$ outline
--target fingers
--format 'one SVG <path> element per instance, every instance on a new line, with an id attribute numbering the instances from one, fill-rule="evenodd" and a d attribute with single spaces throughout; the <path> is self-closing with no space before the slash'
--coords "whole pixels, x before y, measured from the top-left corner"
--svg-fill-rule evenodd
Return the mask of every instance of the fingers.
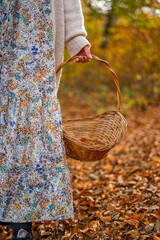
<path id="1" fill-rule="evenodd" d="M 74 59 L 73 62 L 76 63 L 83 62 L 81 63 L 89 62 L 92 60 L 86 56 L 78 56 L 78 58 Z"/>
<path id="2" fill-rule="evenodd" d="M 78 63 L 79 62 L 79 58 L 77 58 L 73 60 L 74 63 Z"/>
<path id="3" fill-rule="evenodd" d="M 92 58 L 90 51 L 90 49 L 88 45 L 87 44 L 84 48 L 85 55 L 90 59 Z"/>
<path id="4" fill-rule="evenodd" d="M 77 58 L 72 61 L 75 63 L 83 62 L 81 63 L 83 63 L 91 61 L 92 57 L 91 52 L 90 54 L 90 49 L 89 45 L 85 45 L 79 52 L 77 55 Z"/>

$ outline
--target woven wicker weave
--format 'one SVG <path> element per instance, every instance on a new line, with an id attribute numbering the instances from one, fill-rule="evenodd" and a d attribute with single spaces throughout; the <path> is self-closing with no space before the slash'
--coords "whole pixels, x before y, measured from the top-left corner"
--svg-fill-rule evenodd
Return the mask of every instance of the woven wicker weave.
<path id="1" fill-rule="evenodd" d="M 94 55 L 92 55 L 92 60 L 97 60 L 103 63 L 110 71 L 112 75 L 117 88 L 117 93 L 118 101 L 117 110 L 113 111 L 104 112 L 103 114 L 95 115 L 96 116 L 81 119 L 67 120 L 63 120 L 63 135 L 65 144 L 66 154 L 71 158 L 82 161 L 95 161 L 103 159 L 112 148 L 119 144 L 127 129 L 127 121 L 124 117 L 120 112 L 121 100 L 121 93 L 118 79 L 116 73 L 112 69 L 110 65 L 107 61 L 101 59 Z M 59 65 L 56 70 L 56 73 L 68 62 L 78 57 L 77 56 L 73 56 Z"/>

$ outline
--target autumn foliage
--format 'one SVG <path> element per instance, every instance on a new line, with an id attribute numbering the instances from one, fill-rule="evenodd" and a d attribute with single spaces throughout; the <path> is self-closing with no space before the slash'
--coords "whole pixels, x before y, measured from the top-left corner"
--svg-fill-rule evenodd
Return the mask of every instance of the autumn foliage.
<path id="1" fill-rule="evenodd" d="M 88 35 L 87 37 L 91 44 L 91 52 L 101 58 L 109 61 L 119 78 L 123 98 L 124 108 L 126 109 L 134 107 L 138 107 L 145 110 L 149 104 L 157 104 L 160 100 L 160 76 L 159 65 L 160 53 L 159 49 L 160 41 L 160 5 L 159 1 L 145 0 L 136 1 L 134 0 L 123 0 L 119 1 L 115 0 L 110 1 L 104 0 L 93 1 L 87 0 L 82 1 L 85 20 L 85 24 Z M 102 64 L 95 61 L 83 64 L 78 63 L 74 64 L 69 62 L 64 68 L 59 91 L 59 97 L 65 99 L 79 96 L 80 102 L 82 98 L 86 100 L 91 107 L 93 111 L 100 113 L 104 111 L 106 105 L 112 106 L 115 105 L 116 97 L 116 90 L 111 75 Z M 99 9 L 95 2 L 106 2 L 110 3 L 110 10 L 106 11 L 104 9 L 106 8 Z M 66 51 L 66 58 L 69 57 L 67 50 Z"/>
<path id="2" fill-rule="evenodd" d="M 140 112 L 136 110 L 131 110 L 127 113 L 126 117 L 128 121 L 128 132 L 123 139 L 121 143 L 110 152 L 107 157 L 100 161 L 92 162 L 82 162 L 71 159 L 68 159 L 71 175 L 71 182 L 73 189 L 73 193 L 75 218 L 69 220 L 33 223 L 32 231 L 35 240 L 45 239 L 50 240 L 54 239 L 65 240 L 76 239 L 95 240 L 101 239 L 104 240 L 160 240 L 160 147 L 160 117 L 158 108 L 149 107 L 146 112 Z M 11 240 L 12 234 L 12 230 L 0 226 L 0 239 Z M 63 111 L 63 117 L 69 117 L 70 111 Z"/>
<path id="3" fill-rule="evenodd" d="M 110 151 L 107 157 L 100 161 L 92 162 L 81 162 L 68 158 L 71 175 L 71 181 L 73 192 L 75 218 L 70 220 L 33 223 L 32 229 L 35 240 L 45 239 L 49 240 L 54 239 L 68 240 L 72 239 L 99 240 L 160 240 L 160 107 L 160 70 L 159 65 L 160 53 L 159 49 L 160 43 L 160 4 L 158 0 L 99 0 L 95 1 L 83 0 L 82 2 L 88 39 L 92 44 L 91 52 L 101 58 L 109 61 L 119 78 L 122 95 L 122 112 L 128 122 L 128 131 L 120 144 Z M 72 118 L 86 117 L 91 114 L 99 114 L 109 110 L 115 110 L 117 102 L 116 88 L 112 79 L 111 75 L 101 63 L 94 61 L 87 63 L 68 63 L 64 68 L 58 95 L 62 110 L 62 118 Z M 12 230 L 0 226 L 0 239 L 12 239 Z M 70 56 L 66 49 L 66 59 Z M 106 2 L 109 10 L 105 11 Z M 81 142 L 86 140 L 82 137 Z M 102 8 L 97 3 L 102 4 Z"/>

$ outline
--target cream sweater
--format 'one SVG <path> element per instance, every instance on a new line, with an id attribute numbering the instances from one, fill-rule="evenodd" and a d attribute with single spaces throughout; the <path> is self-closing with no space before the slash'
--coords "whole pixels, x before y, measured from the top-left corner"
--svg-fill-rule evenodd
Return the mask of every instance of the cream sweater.
<path id="1" fill-rule="evenodd" d="M 56 68 L 64 59 L 64 50 L 66 45 L 70 55 L 71 56 L 73 56 L 77 54 L 85 45 L 89 45 L 90 48 L 91 46 L 90 42 L 86 39 L 87 33 L 84 24 L 84 18 L 82 10 L 82 8 L 80 0 L 51 0 L 52 11 L 53 25 L 53 32 L 55 48 L 55 56 Z M 58 91 L 60 80 L 62 73 L 62 68 L 56 76 L 56 97 Z"/>

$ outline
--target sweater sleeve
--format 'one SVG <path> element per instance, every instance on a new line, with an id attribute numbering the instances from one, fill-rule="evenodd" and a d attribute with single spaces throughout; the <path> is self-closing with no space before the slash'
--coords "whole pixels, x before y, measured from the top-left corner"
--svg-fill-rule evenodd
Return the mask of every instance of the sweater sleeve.
<path id="1" fill-rule="evenodd" d="M 64 5 L 65 25 L 65 43 L 70 54 L 70 56 L 73 56 L 77 54 L 85 45 L 91 46 L 90 42 L 86 39 L 87 33 L 84 24 L 84 18 L 82 10 L 81 1 L 79 0 L 64 0 Z"/>

